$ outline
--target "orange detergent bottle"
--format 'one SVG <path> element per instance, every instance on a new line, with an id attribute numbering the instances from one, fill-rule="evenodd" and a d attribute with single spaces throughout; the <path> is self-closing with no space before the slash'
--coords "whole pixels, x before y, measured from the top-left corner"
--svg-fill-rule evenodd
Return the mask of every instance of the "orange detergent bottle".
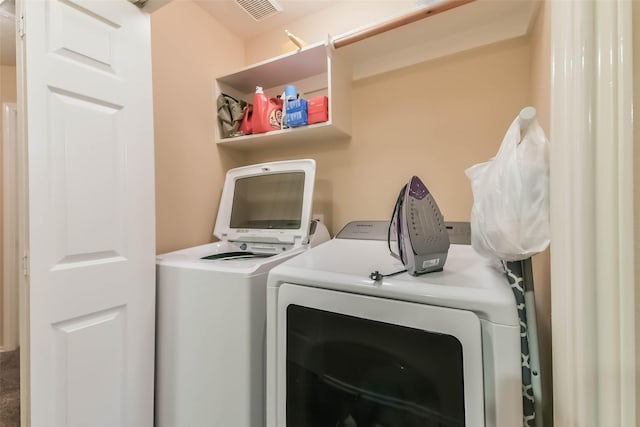
<path id="1" fill-rule="evenodd" d="M 253 102 L 253 114 L 252 119 L 253 133 L 262 133 L 281 129 L 282 111 L 282 100 L 278 98 L 270 98 L 265 95 L 262 87 L 257 86 Z"/>

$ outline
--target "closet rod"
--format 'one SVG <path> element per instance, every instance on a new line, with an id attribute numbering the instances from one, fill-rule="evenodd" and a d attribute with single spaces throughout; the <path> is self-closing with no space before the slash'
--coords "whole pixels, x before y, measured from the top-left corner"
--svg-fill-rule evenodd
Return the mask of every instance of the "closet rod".
<path id="1" fill-rule="evenodd" d="M 354 33 L 336 37 L 331 41 L 335 50 L 360 41 L 397 28 L 443 12 L 463 5 L 476 0 L 444 0 L 434 5 L 423 7 L 416 11 L 365 29 L 358 31 Z"/>

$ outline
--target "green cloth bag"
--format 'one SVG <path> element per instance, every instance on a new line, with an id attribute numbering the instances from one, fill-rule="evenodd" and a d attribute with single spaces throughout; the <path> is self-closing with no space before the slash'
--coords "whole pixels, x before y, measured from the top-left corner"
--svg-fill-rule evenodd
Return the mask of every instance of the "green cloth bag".
<path id="1" fill-rule="evenodd" d="M 242 100 L 238 100 L 233 97 L 223 93 L 221 93 L 217 99 L 217 115 L 220 132 L 222 138 L 227 138 L 240 135 L 239 130 L 247 103 Z"/>

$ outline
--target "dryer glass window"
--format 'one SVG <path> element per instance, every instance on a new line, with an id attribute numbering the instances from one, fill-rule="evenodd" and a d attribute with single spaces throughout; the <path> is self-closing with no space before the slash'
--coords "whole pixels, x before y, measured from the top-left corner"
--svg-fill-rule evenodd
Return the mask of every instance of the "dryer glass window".
<path id="1" fill-rule="evenodd" d="M 230 228 L 267 229 L 298 229 L 301 225 L 301 221 L 304 190 L 305 172 L 288 172 L 242 178 L 236 181 L 235 185 Z"/>
<path id="2" fill-rule="evenodd" d="M 453 336 L 390 324 L 294 305 L 287 307 L 287 376 L 286 409 L 287 426 L 306 427 L 419 427 L 457 427 L 465 424 L 462 344 Z"/>

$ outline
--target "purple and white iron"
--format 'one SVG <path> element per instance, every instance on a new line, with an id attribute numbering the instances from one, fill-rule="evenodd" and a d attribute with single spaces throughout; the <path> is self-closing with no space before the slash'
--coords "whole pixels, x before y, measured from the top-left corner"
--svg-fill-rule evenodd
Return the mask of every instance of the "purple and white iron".
<path id="1" fill-rule="evenodd" d="M 425 273 L 442 270 L 446 260 L 450 244 L 449 236 L 441 213 L 431 193 L 417 176 L 413 176 L 408 184 L 402 188 L 397 199 L 389 226 L 388 235 L 388 243 L 391 254 L 402 261 L 408 273 L 415 276 Z M 391 240 L 397 239 L 398 250 L 399 254 L 394 253 L 391 247 Z"/>

